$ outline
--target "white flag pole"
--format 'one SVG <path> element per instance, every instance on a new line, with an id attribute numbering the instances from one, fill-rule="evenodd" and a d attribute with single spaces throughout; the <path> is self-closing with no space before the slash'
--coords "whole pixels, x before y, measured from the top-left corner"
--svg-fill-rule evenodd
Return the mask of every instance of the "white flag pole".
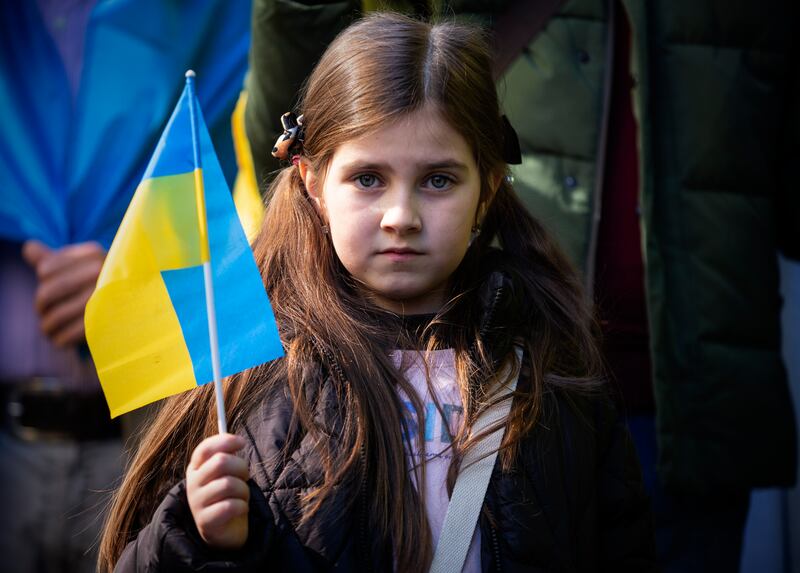
<path id="1" fill-rule="evenodd" d="M 227 433 L 227 427 L 220 366 L 216 316 L 209 242 L 201 158 L 199 133 L 194 85 L 195 72 L 189 69 L 185 74 L 188 90 L 194 164 L 195 190 L 199 223 L 201 256 L 203 264 L 206 304 L 208 320 L 209 338 L 213 375 L 215 390 L 219 433 Z"/>

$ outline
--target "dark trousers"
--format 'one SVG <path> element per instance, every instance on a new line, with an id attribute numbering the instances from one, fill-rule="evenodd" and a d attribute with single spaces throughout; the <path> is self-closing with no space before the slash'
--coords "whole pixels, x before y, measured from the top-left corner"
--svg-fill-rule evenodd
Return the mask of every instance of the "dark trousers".
<path id="1" fill-rule="evenodd" d="M 721 495 L 672 495 L 663 493 L 661 499 L 654 499 L 657 543 L 659 558 L 665 573 L 712 571 L 735 573 L 739 571 L 744 529 L 748 511 L 750 494 L 749 490 Z"/>
<path id="2" fill-rule="evenodd" d="M 749 507 L 750 490 L 745 490 L 702 495 L 668 493 L 662 487 L 656 474 L 656 446 L 654 416 L 637 416 L 629 419 L 629 427 L 639 455 L 646 485 L 652 501 L 656 531 L 656 539 L 659 561 L 664 573 L 726 572 L 737 573 L 739 569 L 744 529 Z"/>
<path id="3" fill-rule="evenodd" d="M 119 483 L 124 461 L 121 441 L 117 439 L 101 441 L 52 441 L 28 442 L 0 430 L 0 550 L 0 570 L 4 573 L 92 573 L 96 571 L 98 542 L 111 492 Z"/>

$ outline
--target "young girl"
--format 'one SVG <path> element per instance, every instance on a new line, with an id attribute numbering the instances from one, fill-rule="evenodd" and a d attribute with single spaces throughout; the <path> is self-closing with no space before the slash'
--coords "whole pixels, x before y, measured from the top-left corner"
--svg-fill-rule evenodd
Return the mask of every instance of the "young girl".
<path id="1" fill-rule="evenodd" d="M 301 104 L 301 126 L 287 118 L 292 133 L 275 147 L 292 160 L 271 186 L 267 215 L 255 251 L 281 330 L 287 356 L 227 380 L 226 401 L 232 434 L 214 435 L 213 390 L 210 385 L 166 401 L 143 443 L 115 499 L 102 542 L 101 569 L 127 571 L 231 570 L 242 571 L 426 571 L 430 566 L 462 460 L 496 428 L 505 430 L 464 566 L 464 571 L 646 571 L 652 567 L 653 547 L 649 510 L 631 443 L 601 385 L 601 364 L 592 317 L 577 279 L 566 260 L 515 196 L 506 173 L 516 137 L 500 113 L 487 48 L 479 30 L 450 23 L 431 25 L 394 15 L 376 15 L 354 24 L 332 43 L 310 77 Z M 477 419 L 513 396 L 508 416 L 484 432 L 474 430 Z"/>

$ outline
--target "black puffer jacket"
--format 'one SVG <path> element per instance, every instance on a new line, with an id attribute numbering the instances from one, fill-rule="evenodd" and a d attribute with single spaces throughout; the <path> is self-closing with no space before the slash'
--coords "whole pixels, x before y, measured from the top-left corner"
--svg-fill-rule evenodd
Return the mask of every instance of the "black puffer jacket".
<path id="1" fill-rule="evenodd" d="M 651 516 L 632 442 L 607 396 L 578 396 L 555 389 L 545 392 L 542 423 L 523 442 L 513 468 L 508 473 L 495 466 L 480 520 L 482 568 L 484 572 L 549 571 L 616 571 L 644 572 L 654 570 L 654 548 Z M 392 571 L 392 552 L 372 536 L 365 510 L 368 491 L 356 492 L 357 502 L 352 504 L 353 492 L 343 488 L 331 496 L 319 517 L 302 524 L 303 508 L 298 502 L 298 495 L 322 479 L 322 468 L 312 446 L 312 436 L 290 431 L 292 404 L 285 394 L 269 396 L 248 420 L 242 432 L 248 440 L 247 454 L 251 471 L 250 537 L 243 550 L 227 553 L 210 550 L 200 538 L 187 505 L 184 483 L 177 484 L 158 508 L 152 520 L 127 547 L 117 566 L 118 571 L 365 571 Z M 514 297 L 504 277 L 492 276 L 483 298 L 489 305 L 485 316 L 504 319 L 515 313 Z M 338 417 L 334 386 L 320 370 L 321 398 L 317 403 L 317 419 L 335 436 Z M 509 341 L 500 335 L 494 342 L 502 345 Z M 290 454 L 282 452 L 287 443 Z"/>

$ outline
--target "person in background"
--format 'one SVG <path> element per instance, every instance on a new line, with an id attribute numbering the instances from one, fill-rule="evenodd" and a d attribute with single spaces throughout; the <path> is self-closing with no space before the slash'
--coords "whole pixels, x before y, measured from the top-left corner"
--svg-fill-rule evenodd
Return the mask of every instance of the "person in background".
<path id="1" fill-rule="evenodd" d="M 0 317 L 0 408 L 0 552 L 3 572 L 94 572 L 98 539 L 107 493 L 119 479 L 125 459 L 119 420 L 111 420 L 84 339 L 83 313 L 110 244 L 180 91 L 188 67 L 198 72 L 199 93 L 219 155 L 231 178 L 234 166 L 229 119 L 243 80 L 249 43 L 250 2 L 211 0 L 189 3 L 119 0 L 0 2 Z"/>
<path id="2" fill-rule="evenodd" d="M 660 557 L 667 571 L 737 570 L 744 528 L 752 488 L 794 484 L 797 458 L 796 427 L 781 352 L 778 252 L 796 256 L 800 230 L 791 155 L 796 150 L 798 107 L 793 66 L 799 55 L 790 24 L 796 20 L 797 3 L 775 1 L 766 6 L 754 0 L 687 2 L 628 0 L 572 0 L 563 4 L 536 36 L 520 45 L 515 59 L 499 78 L 498 88 L 507 114 L 520 135 L 523 162 L 512 170 L 522 201 L 547 226 L 578 268 L 603 322 L 606 356 L 619 388 L 654 500 Z M 270 56 L 250 69 L 247 126 L 258 176 L 263 181 L 277 165 L 268 154 L 281 126 L 272 119 L 291 105 L 311 66 L 332 36 L 363 8 L 359 1 L 255 1 L 253 43 Z M 547 3 L 451 1 L 439 2 L 390 2 L 387 6 L 424 15 L 435 13 L 485 22 L 500 45 L 511 36 L 499 27 L 504 20 L 534 21 L 526 11 Z"/>

